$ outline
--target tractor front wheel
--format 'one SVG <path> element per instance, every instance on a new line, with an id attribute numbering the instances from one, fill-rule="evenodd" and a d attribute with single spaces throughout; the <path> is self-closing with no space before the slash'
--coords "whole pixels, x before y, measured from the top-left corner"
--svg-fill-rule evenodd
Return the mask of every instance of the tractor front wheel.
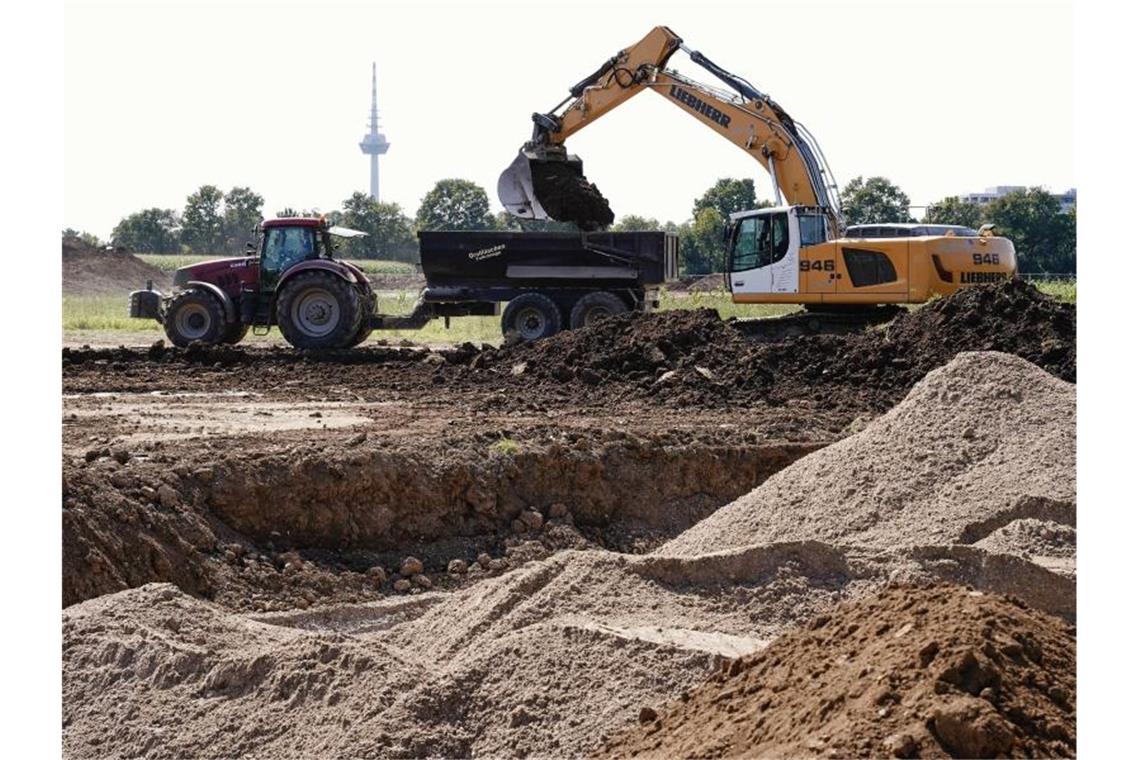
<path id="1" fill-rule="evenodd" d="M 277 325 L 288 342 L 298 349 L 331 349 L 349 347 L 357 334 L 364 314 L 358 292 L 350 283 L 333 273 L 318 270 L 301 272 L 287 280 L 279 292 L 276 308 Z"/>
<path id="2" fill-rule="evenodd" d="M 215 344 L 221 341 L 226 333 L 226 320 L 223 306 L 215 296 L 201 289 L 184 290 L 173 298 L 164 315 L 164 328 L 167 336 L 175 346 L 185 348 L 193 342 L 199 342 L 205 344 Z"/>

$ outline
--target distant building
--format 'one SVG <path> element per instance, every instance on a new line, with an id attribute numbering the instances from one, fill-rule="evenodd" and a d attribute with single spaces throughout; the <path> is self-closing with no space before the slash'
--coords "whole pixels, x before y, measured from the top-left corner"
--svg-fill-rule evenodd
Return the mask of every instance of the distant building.
<path id="1" fill-rule="evenodd" d="M 359 144 L 362 153 L 368 155 L 370 160 L 370 194 L 374 201 L 380 201 L 379 186 L 379 156 L 384 154 L 388 151 L 390 144 L 383 133 L 378 132 L 379 121 L 377 103 L 376 64 L 372 63 L 372 94 L 369 129 Z"/>
<path id="2" fill-rule="evenodd" d="M 1027 186 L 997 186 L 987 188 L 982 192 L 969 193 L 959 196 L 960 200 L 970 204 L 981 205 L 987 204 L 1012 192 L 1027 190 Z M 1062 212 L 1067 212 L 1075 206 L 1077 194 L 1075 187 L 1059 194 L 1053 194 L 1060 204 Z"/>

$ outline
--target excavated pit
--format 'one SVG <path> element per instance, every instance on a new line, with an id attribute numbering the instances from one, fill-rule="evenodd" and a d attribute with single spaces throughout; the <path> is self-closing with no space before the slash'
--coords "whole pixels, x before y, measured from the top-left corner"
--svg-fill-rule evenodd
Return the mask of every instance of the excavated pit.
<path id="1" fill-rule="evenodd" d="M 460 585 L 464 577 L 446 572 L 454 559 L 473 566 L 481 553 L 496 559 L 495 572 L 564 548 L 597 548 L 636 553 L 650 551 L 822 444 L 818 442 L 766 442 L 755 437 L 725 434 L 723 442 L 707 442 L 680 435 L 649 436 L 609 431 L 599 434 L 553 430 L 520 435 L 521 443 L 492 432 L 457 437 L 450 445 L 409 446 L 380 439 L 375 446 L 364 440 L 341 450 L 302 444 L 249 451 L 223 455 L 191 465 L 185 456 L 201 439 L 166 439 L 150 450 L 92 449 L 64 467 L 64 605 L 149 582 L 173 582 L 185 591 L 239 609 L 278 609 L 306 600 L 345 601 L 371 598 L 390 589 L 404 557 L 414 554 L 436 586 Z M 385 582 L 376 582 L 377 568 L 384 568 Z"/>
<path id="2" fill-rule="evenodd" d="M 654 549 L 804 455 L 855 432 L 900 400 L 923 375 L 966 349 L 997 349 L 1023 357 L 1063 380 L 1075 379 L 1075 311 L 1020 282 L 971 289 L 899 317 L 883 329 L 758 347 L 709 310 L 616 318 L 531 345 L 499 349 L 464 344 L 437 352 L 403 344 L 320 354 L 261 347 L 64 349 L 64 604 L 154 581 L 175 582 L 182 590 L 243 610 L 365 599 L 389 592 L 403 557 L 415 554 L 436 586 L 460 584 L 466 575 L 446 573 L 453 559 L 470 566 L 482 553 L 495 560 L 494 573 L 561 548 L 599 548 L 639 554 Z"/>

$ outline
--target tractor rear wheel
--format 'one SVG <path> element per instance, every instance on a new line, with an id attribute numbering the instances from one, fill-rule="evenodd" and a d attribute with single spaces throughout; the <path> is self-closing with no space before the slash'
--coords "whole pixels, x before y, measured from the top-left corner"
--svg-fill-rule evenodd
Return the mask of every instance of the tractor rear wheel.
<path id="1" fill-rule="evenodd" d="M 183 348 L 194 342 L 206 344 L 216 344 L 222 340 L 226 330 L 225 312 L 223 306 L 215 296 L 205 290 L 197 289 L 184 290 L 174 297 L 165 312 L 163 325 L 167 336 L 175 346 Z"/>
<path id="2" fill-rule="evenodd" d="M 374 329 L 372 321 L 372 317 L 376 310 L 377 298 L 374 291 L 370 287 L 366 287 L 362 295 L 362 303 L 363 313 L 360 325 L 356 334 L 349 345 L 350 347 L 359 345 L 365 341 L 372 333 Z"/>
<path id="3" fill-rule="evenodd" d="M 573 330 L 592 324 L 599 319 L 629 311 L 629 306 L 620 298 L 612 293 L 601 291 L 594 291 L 583 296 L 576 302 L 571 312 L 570 326 Z"/>
<path id="4" fill-rule="evenodd" d="M 360 296 L 352 284 L 335 274 L 325 271 L 316 270 L 300 272 L 286 281 L 279 293 L 276 306 L 276 322 L 285 339 L 298 349 L 331 349 L 348 347 L 357 334 L 363 316 Z"/>

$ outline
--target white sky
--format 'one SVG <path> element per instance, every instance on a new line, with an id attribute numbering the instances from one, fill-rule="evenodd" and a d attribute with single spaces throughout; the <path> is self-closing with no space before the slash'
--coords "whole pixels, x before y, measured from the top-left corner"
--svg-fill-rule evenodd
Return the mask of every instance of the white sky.
<path id="1" fill-rule="evenodd" d="M 720 2 L 457 2 L 234 2 L 164 3 L 150 2 L 69 2 L 65 10 L 65 225 L 107 236 L 120 217 L 147 206 L 181 209 L 187 195 L 202 184 L 248 185 L 265 197 L 267 216 L 285 206 L 332 210 L 354 191 L 368 189 L 368 160 L 356 146 L 367 125 L 371 61 L 378 65 L 382 127 L 393 147 L 381 160 L 381 196 L 412 214 L 436 180 L 457 175 L 485 187 L 497 212 L 496 178 L 530 134 L 530 113 L 552 108 L 574 83 L 658 24 L 665 24 L 718 64 L 750 80 L 814 132 L 841 185 L 856 175 L 884 175 L 901 186 L 915 205 L 998 184 L 1044 185 L 1060 191 L 1074 185 L 1072 9 L 1069 3 L 1020 2 L 888 3 Z M 740 150 L 653 93 L 645 92 L 567 141 L 619 216 L 631 213 L 678 221 L 688 217 L 693 199 L 720 176 L 754 177 L 761 198 L 771 196 L 769 176 Z M 671 65 L 712 84 L 720 84 L 678 52 Z"/>

